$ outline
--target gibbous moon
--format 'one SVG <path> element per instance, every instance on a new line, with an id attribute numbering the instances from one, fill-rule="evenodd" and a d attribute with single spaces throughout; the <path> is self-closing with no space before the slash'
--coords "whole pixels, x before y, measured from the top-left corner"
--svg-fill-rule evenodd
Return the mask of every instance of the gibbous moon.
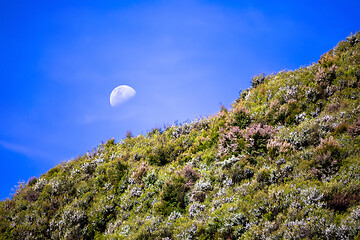
<path id="1" fill-rule="evenodd" d="M 121 85 L 117 87 L 111 92 L 110 99 L 110 103 L 112 107 L 118 106 L 131 98 L 135 96 L 136 92 L 134 89 L 129 86 L 125 85 Z"/>

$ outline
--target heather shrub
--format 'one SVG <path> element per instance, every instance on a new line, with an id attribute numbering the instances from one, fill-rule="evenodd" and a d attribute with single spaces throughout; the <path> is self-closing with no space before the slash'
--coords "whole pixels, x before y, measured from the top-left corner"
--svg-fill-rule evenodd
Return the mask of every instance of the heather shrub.
<path id="1" fill-rule="evenodd" d="M 240 105 L 236 105 L 234 109 L 230 111 L 226 119 L 226 121 L 223 127 L 219 129 L 219 133 L 220 137 L 219 142 L 219 151 L 222 156 L 233 154 L 238 155 L 241 151 L 244 146 L 241 130 L 246 128 L 250 124 L 251 120 L 248 111 L 244 107 Z"/>
<path id="2" fill-rule="evenodd" d="M 272 138 L 274 139 L 270 139 L 266 146 L 267 148 L 268 153 L 269 157 L 273 158 L 273 159 L 282 154 L 285 154 L 294 149 L 291 144 L 276 137 Z"/>
<path id="3" fill-rule="evenodd" d="M 243 138 L 241 129 L 237 126 L 229 126 L 231 127 L 224 128 L 220 128 L 219 133 L 220 137 L 219 138 L 219 152 L 221 156 L 232 155 L 239 155 L 242 151 L 245 145 L 244 139 Z"/>
<path id="4" fill-rule="evenodd" d="M 335 65 L 331 65 L 333 66 L 327 68 L 321 67 L 319 67 L 318 71 L 315 76 L 315 82 L 318 84 L 320 93 L 323 97 L 328 97 L 332 95 L 336 90 L 336 88 L 334 88 L 331 86 L 330 86 L 336 77 L 336 72 L 337 68 Z"/>
<path id="5" fill-rule="evenodd" d="M 29 189 L 25 189 L 23 195 L 24 195 L 24 199 L 25 199 L 30 202 L 34 202 L 38 199 L 39 195 L 39 193 L 31 188 L 27 188 Z"/>
<path id="6" fill-rule="evenodd" d="M 348 132 L 351 136 L 356 137 L 360 135 L 360 118 L 359 118 L 348 128 Z"/>
<path id="7" fill-rule="evenodd" d="M 146 163 L 144 162 L 132 173 L 131 177 L 134 181 L 135 182 L 140 184 L 143 183 L 143 178 L 146 174 L 148 170 L 148 167 Z"/>
<path id="8" fill-rule="evenodd" d="M 359 182 L 355 182 L 353 181 L 346 185 L 343 183 L 339 182 L 335 182 L 327 184 L 325 188 L 325 197 L 326 203 L 328 207 L 337 211 L 344 211 L 360 200 L 360 191 Z"/>
<path id="9" fill-rule="evenodd" d="M 250 125 L 250 126 L 243 130 L 241 132 L 246 144 L 246 149 L 247 153 L 251 156 L 254 156 L 266 153 L 267 149 L 266 148 L 268 141 L 273 137 L 275 133 L 275 129 L 271 126 L 258 123 L 255 123 Z"/>
<path id="10" fill-rule="evenodd" d="M 321 67 L 328 68 L 333 66 L 337 64 L 339 60 L 339 55 L 335 54 L 333 50 L 331 50 L 321 56 L 319 61 L 318 62 Z"/>
<path id="11" fill-rule="evenodd" d="M 342 104 L 338 102 L 336 102 L 328 104 L 326 108 L 323 110 L 327 113 L 332 114 L 337 112 L 341 109 L 342 105 Z"/>
<path id="12" fill-rule="evenodd" d="M 195 171 L 191 165 L 188 165 L 184 167 L 181 174 L 183 175 L 186 180 L 186 184 L 193 185 L 196 181 L 196 180 L 200 178 L 200 174 Z"/>
<path id="13" fill-rule="evenodd" d="M 339 135 L 344 133 L 348 131 L 349 127 L 349 125 L 345 122 L 344 122 L 340 124 L 334 129 L 333 134 L 335 135 Z"/>
<path id="14" fill-rule="evenodd" d="M 311 173 L 318 178 L 324 179 L 326 177 L 337 172 L 337 171 L 341 165 L 341 156 L 342 148 L 334 138 L 330 136 L 330 138 L 321 141 L 320 145 L 315 149 L 311 166 Z"/>

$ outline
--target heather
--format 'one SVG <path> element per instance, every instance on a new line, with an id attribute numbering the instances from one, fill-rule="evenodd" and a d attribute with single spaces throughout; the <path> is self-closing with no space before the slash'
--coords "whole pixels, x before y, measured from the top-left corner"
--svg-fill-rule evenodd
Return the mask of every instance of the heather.
<path id="1" fill-rule="evenodd" d="M 11 199 L 0 202 L 0 239 L 360 239 L 360 33 L 348 37 L 333 49 L 323 55 L 317 63 L 296 70 L 267 75 L 261 74 L 252 79 L 250 88 L 242 91 L 229 110 L 223 106 L 217 114 L 189 122 L 151 130 L 147 134 L 135 136 L 129 135 L 118 143 L 111 139 L 81 156 L 58 165 L 39 177 L 20 184 Z"/>

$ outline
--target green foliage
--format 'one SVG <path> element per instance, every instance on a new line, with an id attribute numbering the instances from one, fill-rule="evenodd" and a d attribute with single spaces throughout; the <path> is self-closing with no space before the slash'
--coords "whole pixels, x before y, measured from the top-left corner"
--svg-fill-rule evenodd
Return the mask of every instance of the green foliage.
<path id="1" fill-rule="evenodd" d="M 185 202 L 185 196 L 188 190 L 190 190 L 196 180 L 200 177 L 198 173 L 190 166 L 185 166 L 181 172 L 174 175 L 170 180 L 166 181 L 160 193 L 160 201 L 155 207 L 156 210 L 163 215 L 168 216 L 173 212 L 177 212 L 184 213 L 186 205 Z"/>
<path id="2" fill-rule="evenodd" d="M 160 202 L 156 205 L 155 206 L 156 211 L 163 215 L 167 216 L 171 214 L 170 213 L 175 211 L 184 213 L 185 207 L 185 194 L 188 189 L 188 188 L 185 184 L 185 178 L 182 176 L 177 175 L 172 179 L 169 181 L 165 182 L 162 192 L 160 194 Z"/>
<path id="3" fill-rule="evenodd" d="M 232 125 L 235 126 L 239 127 L 240 129 L 244 129 L 251 123 L 251 119 L 247 110 L 240 105 L 237 105 L 231 113 L 232 113 Z"/>

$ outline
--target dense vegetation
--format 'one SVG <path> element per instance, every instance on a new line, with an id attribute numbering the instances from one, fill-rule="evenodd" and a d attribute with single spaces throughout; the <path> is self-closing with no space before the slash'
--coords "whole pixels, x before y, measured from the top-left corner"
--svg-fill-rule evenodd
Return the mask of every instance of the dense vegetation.
<path id="1" fill-rule="evenodd" d="M 216 115 L 186 123 L 152 130 L 145 135 L 134 137 L 130 134 L 118 144 L 112 139 L 80 157 L 58 165 L 39 177 L 20 185 L 11 199 L 0 202 L 0 239 L 240 239 L 360 239 L 360 33 L 350 36 L 320 58 L 318 63 L 292 71 L 283 71 L 276 74 L 255 76 L 252 80 L 251 88 L 243 91 L 229 110 L 222 108 Z"/>

